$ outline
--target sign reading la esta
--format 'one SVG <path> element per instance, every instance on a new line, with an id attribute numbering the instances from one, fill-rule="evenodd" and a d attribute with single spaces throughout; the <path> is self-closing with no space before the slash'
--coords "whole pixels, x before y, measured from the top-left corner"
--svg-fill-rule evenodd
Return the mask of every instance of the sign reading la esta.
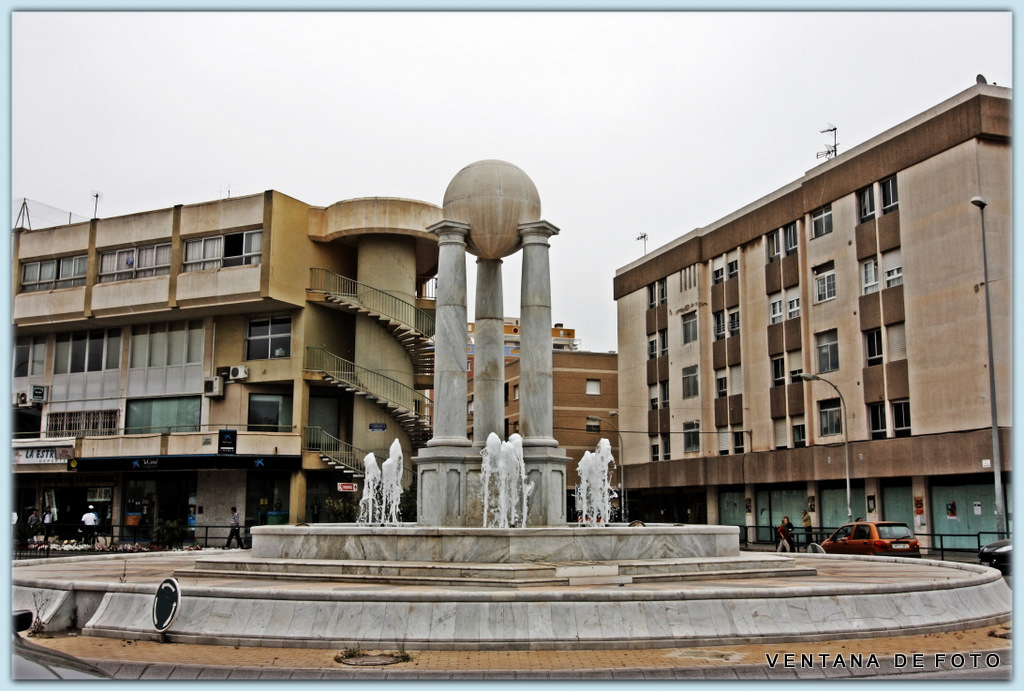
<path id="1" fill-rule="evenodd" d="M 58 447 L 41 447 L 19 448 L 14 448 L 14 464 L 22 464 L 59 463 L 65 463 L 72 457 L 73 451 L 73 447 L 69 446 L 62 446 Z"/>

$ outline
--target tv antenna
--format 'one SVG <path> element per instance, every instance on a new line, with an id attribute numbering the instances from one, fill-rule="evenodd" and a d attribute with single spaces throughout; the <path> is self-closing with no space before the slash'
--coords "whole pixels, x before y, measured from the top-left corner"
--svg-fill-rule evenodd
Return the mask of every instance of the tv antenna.
<path id="1" fill-rule="evenodd" d="M 642 233 L 635 239 L 638 241 L 643 241 L 644 245 L 644 254 L 646 255 L 647 251 L 647 247 L 648 233 Z"/>
<path id="2" fill-rule="evenodd" d="M 98 218 L 98 203 L 102 198 L 102 193 L 98 191 L 92 191 L 91 195 L 94 199 L 94 213 L 93 218 Z"/>
<path id="3" fill-rule="evenodd" d="M 824 158 L 829 159 L 835 157 L 837 154 L 837 146 L 836 137 L 837 127 L 829 123 L 830 127 L 819 132 L 822 133 L 832 133 L 833 137 L 833 142 L 831 145 L 827 145 L 825 151 L 820 151 L 816 154 L 818 159 Z"/>

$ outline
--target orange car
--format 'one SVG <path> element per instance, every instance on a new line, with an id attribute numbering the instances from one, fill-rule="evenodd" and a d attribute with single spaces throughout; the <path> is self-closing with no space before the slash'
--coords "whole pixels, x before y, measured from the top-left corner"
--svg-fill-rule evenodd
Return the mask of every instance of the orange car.
<path id="1" fill-rule="evenodd" d="M 828 554 L 920 557 L 920 546 L 911 529 L 905 523 L 891 522 L 857 522 L 842 526 L 821 544 L 822 549 Z"/>

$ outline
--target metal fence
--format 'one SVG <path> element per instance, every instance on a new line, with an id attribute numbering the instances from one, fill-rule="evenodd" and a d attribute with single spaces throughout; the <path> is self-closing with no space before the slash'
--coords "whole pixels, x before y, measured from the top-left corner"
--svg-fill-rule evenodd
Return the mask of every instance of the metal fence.
<path id="1" fill-rule="evenodd" d="M 981 531 L 976 533 L 964 534 L 931 533 L 915 532 L 915 537 L 919 540 L 925 539 L 928 544 L 922 544 L 921 551 L 922 555 L 935 556 L 941 560 L 946 559 L 947 555 L 955 555 L 976 554 L 983 546 L 999 539 L 1007 538 L 1011 534 L 992 531 Z M 776 544 L 777 526 L 755 525 L 751 526 L 739 526 L 741 549 L 754 549 Z M 819 543 L 831 536 L 841 526 L 827 527 L 814 527 L 808 534 L 802 526 L 794 525 L 792 531 L 793 540 L 797 549 L 804 549 L 809 542 Z"/>
<path id="2" fill-rule="evenodd" d="M 43 558 L 105 553 L 127 553 L 139 551 L 160 551 L 171 547 L 154 538 L 154 525 L 137 525 L 109 524 L 97 526 L 92 534 L 82 524 L 69 524 L 56 523 L 42 525 L 35 535 L 27 536 L 24 530 L 16 533 L 12 542 L 14 559 Z M 210 549 L 225 547 L 231 525 L 198 525 L 188 528 L 188 535 L 181 541 L 174 541 L 173 546 L 177 547 Z M 252 547 L 250 526 L 240 526 L 240 534 L 244 547 Z M 232 547 L 238 543 L 232 539 Z"/>

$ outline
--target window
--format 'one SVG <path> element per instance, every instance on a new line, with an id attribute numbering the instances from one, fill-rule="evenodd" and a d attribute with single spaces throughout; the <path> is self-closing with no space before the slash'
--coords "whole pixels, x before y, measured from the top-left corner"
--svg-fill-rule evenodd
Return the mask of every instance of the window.
<path id="1" fill-rule="evenodd" d="M 880 182 L 882 209 L 883 215 L 890 213 L 898 209 L 898 194 L 897 181 L 895 175 Z"/>
<path id="2" fill-rule="evenodd" d="M 46 336 L 23 336 L 16 340 L 14 351 L 13 377 L 23 377 L 43 374 L 46 354 Z"/>
<path id="3" fill-rule="evenodd" d="M 21 292 L 35 292 L 63 288 L 85 286 L 88 261 L 86 254 L 80 256 L 26 263 L 22 265 Z"/>
<path id="4" fill-rule="evenodd" d="M 872 259 L 862 263 L 862 294 L 867 295 L 877 292 L 879 289 L 878 264 L 876 259 Z"/>
<path id="5" fill-rule="evenodd" d="M 716 397 L 719 398 L 727 396 L 728 392 L 727 378 L 724 370 L 720 373 L 716 373 Z"/>
<path id="6" fill-rule="evenodd" d="M 783 357 L 776 357 L 771 360 L 772 372 L 772 386 L 780 386 L 786 384 L 786 375 L 785 362 Z"/>
<path id="7" fill-rule="evenodd" d="M 98 279 L 100 283 L 110 282 L 169 274 L 170 270 L 171 246 L 169 242 L 145 247 L 123 249 L 112 252 L 105 252 L 100 255 L 100 266 Z"/>
<path id="8" fill-rule="evenodd" d="M 684 452 L 700 452 L 700 447 L 699 421 L 683 423 Z"/>
<path id="9" fill-rule="evenodd" d="M 792 289 L 787 292 L 787 319 L 792 319 L 800 317 L 800 297 L 797 289 Z"/>
<path id="10" fill-rule="evenodd" d="M 201 396 L 129 400 L 126 404 L 125 433 L 130 434 L 185 432 L 198 432 L 200 427 Z"/>
<path id="11" fill-rule="evenodd" d="M 730 279 L 737 277 L 738 273 L 738 260 L 728 261 L 727 268 L 727 278 Z"/>
<path id="12" fill-rule="evenodd" d="M 659 409 L 659 399 L 657 386 L 653 384 L 649 386 L 649 395 L 650 409 L 655 410 Z"/>
<path id="13" fill-rule="evenodd" d="M 64 374 L 119 369 L 120 363 L 121 329 L 97 330 L 57 334 L 55 344 L 55 352 L 53 370 L 53 374 Z"/>
<path id="14" fill-rule="evenodd" d="M 205 346 L 203 324 L 200 320 L 137 325 L 133 327 L 131 339 L 130 368 L 162 367 L 201 363 Z"/>
<path id="15" fill-rule="evenodd" d="M 816 238 L 832 232 L 832 212 L 831 205 L 826 205 L 812 213 L 813 238 Z"/>
<path id="16" fill-rule="evenodd" d="M 770 298 L 769 309 L 769 323 L 772 324 L 780 323 L 783 319 L 783 301 L 781 295 L 777 295 Z"/>
<path id="17" fill-rule="evenodd" d="M 658 462 L 660 459 L 660 448 L 657 436 L 651 436 L 650 440 L 651 462 Z"/>
<path id="18" fill-rule="evenodd" d="M 837 398 L 835 399 L 824 400 L 819 402 L 820 428 L 820 434 L 824 436 L 837 435 L 842 433 L 841 409 L 841 400 Z"/>
<path id="19" fill-rule="evenodd" d="M 868 367 L 882 364 L 883 358 L 882 334 L 880 328 L 876 328 L 864 332 L 865 342 L 866 363 Z"/>
<path id="20" fill-rule="evenodd" d="M 793 438 L 793 448 L 804 448 L 806 445 L 806 429 L 803 416 L 793 418 L 792 430 Z"/>
<path id="21" fill-rule="evenodd" d="M 659 354 L 663 356 L 668 354 L 668 334 L 667 329 L 663 329 L 658 332 L 659 350 Z"/>
<path id="22" fill-rule="evenodd" d="M 898 248 L 884 254 L 882 258 L 885 272 L 886 287 L 889 288 L 903 284 L 901 251 Z"/>
<path id="23" fill-rule="evenodd" d="M 788 447 L 787 429 L 785 417 L 773 420 L 773 443 L 775 449 L 784 449 Z"/>
<path id="24" fill-rule="evenodd" d="M 794 384 L 799 383 L 803 381 L 800 375 L 804 372 L 801 366 L 790 371 L 790 383 Z M 799 360 L 799 356 L 796 359 L 797 363 Z M 793 360 L 791 355 L 791 357 L 791 363 Z"/>
<path id="25" fill-rule="evenodd" d="M 670 434 L 661 434 L 661 444 L 662 458 L 665 460 L 670 460 L 671 456 Z"/>
<path id="26" fill-rule="evenodd" d="M 713 270 L 713 284 L 718 284 L 724 282 L 724 268 L 717 268 Z"/>
<path id="27" fill-rule="evenodd" d="M 738 454 L 742 454 L 745 452 L 744 439 L 744 433 L 741 431 L 737 432 L 733 432 L 733 441 L 734 453 Z"/>
<path id="28" fill-rule="evenodd" d="M 292 432 L 292 396 L 277 394 L 260 394 L 254 393 L 249 395 L 248 424 L 248 431 L 281 432 Z"/>
<path id="29" fill-rule="evenodd" d="M 74 437 L 86 435 L 103 436 L 117 435 L 118 431 L 119 410 L 115 409 L 102 410 L 61 412 L 50 412 L 46 417 L 46 437 Z"/>
<path id="30" fill-rule="evenodd" d="M 871 440 L 886 439 L 886 413 L 884 403 L 873 403 L 868 405 Z"/>
<path id="31" fill-rule="evenodd" d="M 663 409 L 669 407 L 669 383 L 666 379 L 665 381 L 660 382 L 661 405 Z"/>
<path id="32" fill-rule="evenodd" d="M 658 352 L 657 337 L 651 337 L 648 342 L 648 359 L 653 359 L 657 357 Z"/>
<path id="33" fill-rule="evenodd" d="M 819 303 L 836 298 L 836 281 L 834 267 L 834 262 L 831 261 L 813 268 L 815 276 L 815 303 Z"/>
<path id="34" fill-rule="evenodd" d="M 905 327 L 905 321 L 888 326 L 886 330 L 888 351 L 888 358 L 891 363 L 900 360 L 907 359 Z"/>
<path id="35" fill-rule="evenodd" d="M 730 391 L 732 395 L 738 395 L 743 393 L 743 386 L 742 365 L 734 365 L 729 368 Z"/>
<path id="36" fill-rule="evenodd" d="M 874 218 L 875 209 L 874 204 L 873 185 L 862 189 L 857 192 L 857 199 L 859 211 L 859 217 L 861 224 Z"/>
<path id="37" fill-rule="evenodd" d="M 657 304 L 657 288 L 656 284 L 652 283 L 647 286 L 648 308 L 654 308 Z"/>
<path id="38" fill-rule="evenodd" d="M 601 425 L 599 419 L 593 418 L 588 417 L 586 421 L 586 432 L 591 433 L 601 433 Z"/>
<path id="39" fill-rule="evenodd" d="M 682 315 L 682 339 L 683 345 L 698 341 L 697 320 L 697 312 L 690 312 Z"/>
<path id="40" fill-rule="evenodd" d="M 785 238 L 785 251 L 787 256 L 796 253 L 798 250 L 798 242 L 799 238 L 796 221 L 786 225 L 783 230 Z"/>
<path id="41" fill-rule="evenodd" d="M 714 327 L 714 337 L 716 341 L 725 337 L 725 312 L 721 311 L 713 313 Z"/>
<path id="42" fill-rule="evenodd" d="M 740 328 L 740 316 L 738 310 L 735 310 L 728 313 L 729 334 L 733 336 L 739 334 Z"/>
<path id="43" fill-rule="evenodd" d="M 682 373 L 682 383 L 683 399 L 690 398 L 699 396 L 698 367 L 696 366 L 683 368 Z"/>
<path id="44" fill-rule="evenodd" d="M 277 316 L 268 318 L 250 319 L 248 329 L 246 344 L 246 360 L 283 358 L 290 357 L 291 335 L 291 316 Z"/>
<path id="45" fill-rule="evenodd" d="M 822 373 L 837 370 L 839 367 L 837 330 L 834 329 L 817 334 L 816 337 L 818 360 L 818 372 Z"/>
<path id="46" fill-rule="evenodd" d="M 911 413 L 908 399 L 900 401 L 891 401 L 894 437 L 911 437 Z"/>
<path id="47" fill-rule="evenodd" d="M 658 300 L 658 304 L 665 304 L 667 301 L 667 278 L 662 278 L 657 281 Z"/>
<path id="48" fill-rule="evenodd" d="M 601 391 L 601 381 L 596 379 L 587 379 L 585 385 L 585 391 L 586 395 L 600 395 Z"/>
<path id="49" fill-rule="evenodd" d="M 260 264 L 262 249 L 262 229 L 246 231 L 196 239 L 186 241 L 183 268 L 187 272 L 216 269 L 225 267 Z"/>
<path id="50" fill-rule="evenodd" d="M 719 455 L 726 456 L 730 454 L 730 434 L 728 428 L 724 427 L 719 427 L 717 430 Z"/>
<path id="51" fill-rule="evenodd" d="M 779 234 L 777 231 L 773 231 L 766 236 L 767 243 L 766 246 L 767 258 L 768 264 L 778 260 L 781 255 Z"/>

